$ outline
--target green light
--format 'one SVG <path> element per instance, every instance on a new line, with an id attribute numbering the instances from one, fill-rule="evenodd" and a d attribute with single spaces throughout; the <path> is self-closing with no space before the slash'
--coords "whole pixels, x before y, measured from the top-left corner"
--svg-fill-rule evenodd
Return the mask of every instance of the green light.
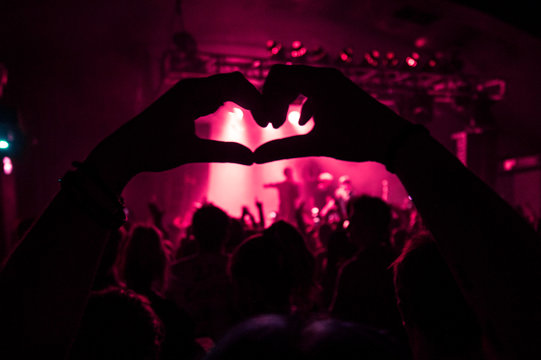
<path id="1" fill-rule="evenodd" d="M 9 148 L 10 145 L 8 141 L 4 140 L 0 140 L 0 149 L 5 149 Z"/>

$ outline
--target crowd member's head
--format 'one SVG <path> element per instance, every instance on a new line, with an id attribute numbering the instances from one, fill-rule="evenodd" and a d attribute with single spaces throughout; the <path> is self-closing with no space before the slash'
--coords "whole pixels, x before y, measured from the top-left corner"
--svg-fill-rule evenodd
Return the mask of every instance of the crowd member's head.
<path id="1" fill-rule="evenodd" d="M 341 264 L 348 259 L 355 255 L 356 248 L 347 233 L 347 230 L 339 228 L 331 233 L 329 239 L 327 249 L 327 260 L 328 270 L 332 271 L 335 270 L 337 271 Z"/>
<path id="2" fill-rule="evenodd" d="M 283 173 L 286 179 L 286 180 L 291 181 L 293 180 L 293 171 L 291 167 L 286 167 L 285 169 L 284 167 Z"/>
<path id="3" fill-rule="evenodd" d="M 136 225 L 132 229 L 123 253 L 123 278 L 129 288 L 141 293 L 146 294 L 153 290 L 160 294 L 166 284 L 166 278 L 168 262 L 168 255 L 163 243 L 160 231 L 153 226 L 141 225 Z"/>
<path id="4" fill-rule="evenodd" d="M 302 306 L 297 302 L 300 298 L 306 300 L 309 296 L 314 278 L 315 262 L 313 256 L 308 250 L 300 233 L 291 225 L 283 221 L 278 221 L 259 235 L 252 236 L 246 240 L 235 250 L 230 261 L 229 270 L 235 290 L 237 305 L 244 316 L 266 313 L 288 313 L 297 306 Z"/>
<path id="5" fill-rule="evenodd" d="M 364 195 L 353 199 L 349 203 L 349 217 L 350 223 L 348 227 L 352 242 L 360 249 L 366 248 L 384 243 L 388 244 L 390 240 L 391 210 L 389 206 L 382 200 L 376 197 Z"/>
<path id="6" fill-rule="evenodd" d="M 221 209 L 211 204 L 205 204 L 194 213 L 192 220 L 192 230 L 200 252 L 208 252 L 215 253 L 223 251 L 223 246 L 229 234 L 230 228 L 230 216 Z"/>
<path id="7" fill-rule="evenodd" d="M 159 358 L 160 348 L 163 337 L 162 323 L 152 309 L 149 302 L 145 297 L 130 290 L 118 288 L 110 288 L 92 293 L 87 306 L 78 333 L 70 354 L 70 360 L 126 359 L 154 360 Z"/>
<path id="8" fill-rule="evenodd" d="M 245 359 L 272 360 L 280 359 L 287 360 L 325 360 L 332 359 L 347 360 L 352 359 L 391 360 L 400 360 L 407 359 L 402 350 L 387 336 L 370 328 L 360 325 L 327 318 L 323 319 L 310 319 L 306 321 L 299 318 L 280 315 L 263 315 L 248 320 L 233 328 L 217 345 L 207 356 L 206 360 L 241 360 Z"/>
<path id="9" fill-rule="evenodd" d="M 343 175 L 339 177 L 339 186 L 348 192 L 351 192 L 352 190 L 353 185 L 351 179 L 348 175 Z"/>
<path id="10" fill-rule="evenodd" d="M 230 255 L 234 250 L 245 238 L 249 233 L 254 230 L 250 229 L 245 229 L 241 220 L 236 218 L 230 218 L 230 228 L 229 235 L 224 245 L 224 253 Z"/>
<path id="11" fill-rule="evenodd" d="M 472 310 L 468 305 L 443 258 L 431 236 L 427 231 L 418 234 L 408 241 L 401 256 L 394 262 L 395 284 L 398 304 L 413 352 L 417 359 L 456 359 L 471 358 L 480 352 L 481 346 L 481 330 Z"/>
<path id="12" fill-rule="evenodd" d="M 322 189 L 322 190 L 330 188 L 334 179 L 334 177 L 331 173 L 327 172 L 323 172 L 318 175 L 318 189 Z"/>
<path id="13" fill-rule="evenodd" d="M 126 235 L 125 231 L 122 227 L 115 230 L 110 233 L 107 243 L 102 255 L 98 269 L 96 273 L 93 290 L 99 290 L 114 285 L 118 285 L 118 275 L 116 266 L 115 266 L 120 249 L 124 242 Z"/>

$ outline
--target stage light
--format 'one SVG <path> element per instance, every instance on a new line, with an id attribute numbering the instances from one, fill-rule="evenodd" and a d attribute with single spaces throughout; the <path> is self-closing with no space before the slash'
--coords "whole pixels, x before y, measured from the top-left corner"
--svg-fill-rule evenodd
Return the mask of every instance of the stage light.
<path id="1" fill-rule="evenodd" d="M 503 163 L 503 169 L 506 171 L 511 171 L 517 164 L 517 163 L 516 159 L 506 159 Z"/>
<path id="2" fill-rule="evenodd" d="M 530 156 L 525 156 L 514 158 L 505 159 L 501 165 L 504 171 L 520 171 L 538 169 L 541 164 L 541 155 L 528 155 Z"/>
<path id="3" fill-rule="evenodd" d="M 288 118 L 287 116 L 289 122 L 294 125 L 298 125 L 299 123 L 300 116 L 300 112 L 295 110 L 290 112 L 289 111 Z"/>
<path id="4" fill-rule="evenodd" d="M 9 175 L 11 174 L 13 170 L 13 166 L 12 162 L 10 158 L 6 156 L 6 157 L 3 158 L 3 170 L 5 175 Z"/>
<path id="5" fill-rule="evenodd" d="M 8 106 L 0 105 L 0 154 L 12 156 L 19 152 L 22 146 L 22 133 L 18 123 L 18 114 L 16 108 Z"/>
<path id="6" fill-rule="evenodd" d="M 410 69 L 417 68 L 419 67 L 420 59 L 421 58 L 419 53 L 415 52 L 412 52 L 411 55 L 407 56 L 405 59 L 405 63 Z"/>
<path id="7" fill-rule="evenodd" d="M 397 67 L 399 61 L 396 57 L 395 53 L 391 51 L 388 51 L 386 55 L 384 61 L 384 63 L 387 67 L 392 68 Z"/>
<path id="8" fill-rule="evenodd" d="M 268 40 L 266 44 L 267 50 L 268 50 L 271 57 L 279 57 L 283 55 L 283 47 L 281 43 L 273 40 Z"/>
<path id="9" fill-rule="evenodd" d="M 439 70 L 441 66 L 439 61 L 435 56 L 431 56 L 428 60 L 424 61 L 422 65 L 422 71 L 427 72 L 434 72 Z"/>
<path id="10" fill-rule="evenodd" d="M 297 40 L 292 42 L 292 49 L 294 50 L 298 50 L 302 48 L 303 46 L 302 42 Z"/>
<path id="11" fill-rule="evenodd" d="M 353 51 L 352 49 L 348 47 L 349 48 L 344 48 L 341 52 L 339 58 L 341 62 L 346 63 L 351 63 L 353 60 Z"/>
<path id="12" fill-rule="evenodd" d="M 424 47 L 428 44 L 428 39 L 425 37 L 420 37 L 416 39 L 414 43 L 415 47 L 419 48 L 423 48 Z"/>
<path id="13" fill-rule="evenodd" d="M 406 56 L 406 63 L 409 67 L 414 68 L 418 65 L 417 59 L 416 61 L 413 57 L 408 56 L 407 58 Z"/>
<path id="14" fill-rule="evenodd" d="M 234 107 L 230 113 L 230 118 L 237 121 L 241 121 L 243 119 L 244 115 L 243 111 L 239 108 L 238 107 Z"/>
<path id="15" fill-rule="evenodd" d="M 244 115 L 243 111 L 239 107 L 234 107 L 226 113 L 225 133 L 224 131 L 225 137 L 224 141 L 235 141 L 240 142 L 245 140 L 245 128 L 243 122 L 242 122 Z"/>
<path id="16" fill-rule="evenodd" d="M 380 64 L 381 59 L 380 58 L 380 53 L 378 50 L 374 50 L 370 52 L 365 54 L 364 58 L 364 62 L 368 65 L 374 67 L 378 67 Z"/>
<path id="17" fill-rule="evenodd" d="M 302 42 L 297 40 L 298 41 L 293 41 L 291 47 L 291 56 L 294 58 L 300 58 L 306 55 L 307 54 L 307 50 L 304 46 Z"/>

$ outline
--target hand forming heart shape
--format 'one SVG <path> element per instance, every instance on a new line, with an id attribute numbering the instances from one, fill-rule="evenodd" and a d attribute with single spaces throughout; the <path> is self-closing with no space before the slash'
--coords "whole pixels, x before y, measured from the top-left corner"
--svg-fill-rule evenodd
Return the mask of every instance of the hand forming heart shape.
<path id="1" fill-rule="evenodd" d="M 383 162 L 384 154 L 390 142 L 409 123 L 368 95 L 336 69 L 299 66 L 276 65 L 270 70 L 262 91 L 262 107 L 254 112 L 254 118 L 261 127 L 271 123 L 275 129 L 279 127 L 285 122 L 289 104 L 301 94 L 307 97 L 302 109 L 299 124 L 304 125 L 313 115 L 315 124 L 313 130 L 307 134 L 277 140 L 261 145 L 254 153 L 254 158 L 257 164 L 282 159 L 311 156 L 326 156 L 341 160 L 354 161 L 374 161 Z"/>
<path id="2" fill-rule="evenodd" d="M 363 91 L 336 69 L 301 66 L 275 65 L 270 70 L 261 93 L 240 73 L 219 74 L 204 78 L 183 79 L 140 114 L 103 141 L 90 155 L 86 162 L 93 163 L 109 163 L 104 172 L 115 172 L 126 181 L 136 174 L 145 171 L 161 171 L 170 169 L 186 163 L 199 162 L 233 162 L 247 165 L 297 157 L 316 156 L 326 156 L 341 160 L 354 161 L 374 161 L 383 162 L 386 149 L 409 123 Z M 257 124 L 263 127 L 269 124 L 278 129 L 285 121 L 289 105 L 300 93 L 308 98 L 302 108 L 299 124 L 303 125 L 313 116 L 315 125 L 310 133 L 272 141 L 262 145 L 253 152 L 242 144 L 202 139 L 196 136 L 194 119 L 213 113 L 226 101 L 231 101 L 251 111 Z"/>

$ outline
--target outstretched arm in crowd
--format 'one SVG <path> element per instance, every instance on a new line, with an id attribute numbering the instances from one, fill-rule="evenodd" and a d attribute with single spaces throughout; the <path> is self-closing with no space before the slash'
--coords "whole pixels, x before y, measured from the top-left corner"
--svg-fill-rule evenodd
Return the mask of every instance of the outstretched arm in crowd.
<path id="1" fill-rule="evenodd" d="M 397 115 L 364 92 L 337 70 L 306 67 L 278 65 L 272 68 L 263 89 L 263 108 L 253 116 L 261 127 L 270 122 L 276 129 L 285 121 L 288 106 L 300 93 L 308 97 L 301 112 L 300 125 L 305 124 L 313 115 L 315 126 L 309 134 L 278 140 L 262 145 L 255 153 L 256 163 L 306 156 L 326 156 L 349 161 L 374 161 L 384 164 L 400 178 L 433 235 L 462 290 L 475 312 L 494 351 L 504 358 L 541 357 L 541 289 L 541 262 L 540 239 L 526 221 L 484 183 L 463 166 L 456 158 L 426 132 Z"/>
<path id="2" fill-rule="evenodd" d="M 260 93 L 239 72 L 200 79 L 188 79 L 180 82 L 148 108 L 104 140 L 94 149 L 78 170 L 65 177 L 64 186 L 31 230 L 11 255 L 0 276 L 0 351 L 5 352 L 13 349 L 50 355 L 56 359 L 65 355 L 77 330 L 109 232 L 117 223 L 122 208 L 117 200 L 126 184 L 137 174 L 146 171 L 162 171 L 193 162 L 234 162 L 245 164 L 252 164 L 252 152 L 242 145 L 200 139 L 195 134 L 194 119 L 214 112 L 226 101 L 233 101 L 248 109 L 254 109 L 260 99 Z"/>

